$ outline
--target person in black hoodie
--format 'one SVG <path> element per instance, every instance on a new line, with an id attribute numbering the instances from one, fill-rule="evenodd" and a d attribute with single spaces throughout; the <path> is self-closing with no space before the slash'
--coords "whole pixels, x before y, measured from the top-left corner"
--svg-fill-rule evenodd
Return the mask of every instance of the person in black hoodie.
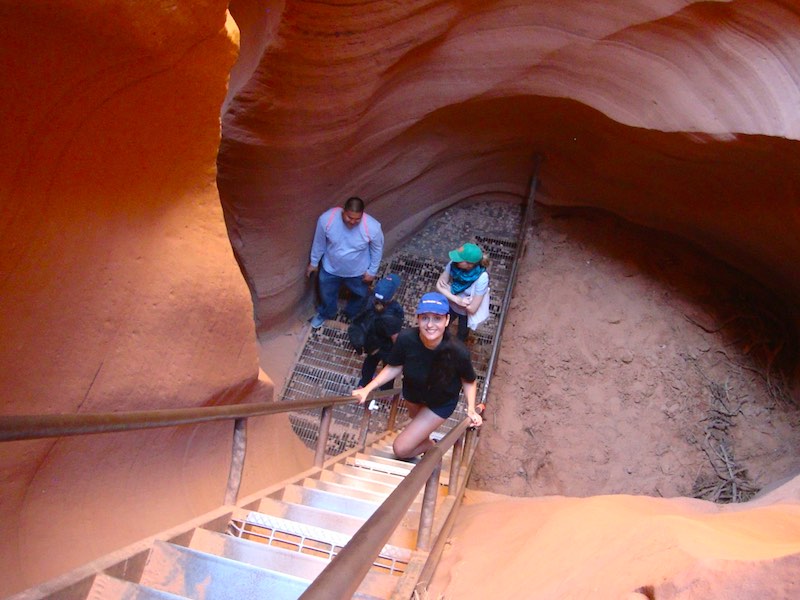
<path id="1" fill-rule="evenodd" d="M 396 339 L 403 326 L 404 320 L 404 311 L 402 306 L 393 299 L 401 283 L 400 277 L 395 274 L 389 274 L 376 283 L 373 293 L 369 298 L 364 312 L 353 321 L 365 323 L 365 338 L 363 350 L 366 354 L 362 367 L 361 377 L 357 387 L 364 387 L 372 380 L 379 363 L 385 363 Z M 388 381 L 380 389 L 391 389 L 394 381 Z"/>

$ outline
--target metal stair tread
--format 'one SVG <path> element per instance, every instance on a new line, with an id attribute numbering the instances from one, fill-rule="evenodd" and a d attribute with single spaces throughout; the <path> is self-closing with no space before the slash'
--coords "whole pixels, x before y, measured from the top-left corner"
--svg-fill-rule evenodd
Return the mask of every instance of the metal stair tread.
<path id="1" fill-rule="evenodd" d="M 329 560 L 316 556 L 269 545 L 205 529 L 199 528 L 194 531 L 189 547 L 198 551 L 223 557 L 257 567 L 263 568 L 306 579 L 313 580 L 329 564 Z M 397 580 L 394 576 L 370 570 L 358 590 L 357 597 L 373 597 L 377 593 L 381 597 L 394 590 Z"/>
<path id="2" fill-rule="evenodd" d="M 381 472 L 397 475 L 404 477 L 412 470 L 414 464 L 400 461 L 380 458 L 361 453 L 357 454 L 346 459 L 347 464 L 352 464 L 364 468 Z"/>
<path id="3" fill-rule="evenodd" d="M 262 498 L 259 504 L 257 512 L 263 513 L 329 529 L 351 536 L 363 525 L 366 519 L 355 516 L 329 511 L 325 509 L 268 498 Z M 411 512 L 407 523 L 402 523 L 392 535 L 388 543 L 397 546 L 411 548 L 415 546 L 417 537 L 416 523 L 418 523 L 419 513 Z M 235 513 L 239 519 L 246 511 L 242 510 L 241 514 Z"/>
<path id="4" fill-rule="evenodd" d="M 395 458 L 394 452 L 391 450 L 383 449 L 369 448 L 364 454 L 378 458 L 397 461 L 402 463 L 415 464 L 414 460 L 403 461 L 405 460 Z M 442 466 L 443 470 L 449 470 L 449 466 L 452 458 L 452 447 L 444 455 L 442 459 Z"/>
<path id="5" fill-rule="evenodd" d="M 380 473 L 395 475 L 403 477 L 407 476 L 411 469 L 407 467 L 413 468 L 413 464 L 408 463 L 408 467 L 398 466 L 391 463 L 397 463 L 402 461 L 379 462 L 371 461 L 367 455 L 359 454 L 355 456 L 351 456 L 346 459 L 346 465 L 361 468 L 370 471 L 374 471 Z M 440 485 L 447 485 L 449 481 L 449 471 L 442 469 L 440 477 Z"/>
<path id="6" fill-rule="evenodd" d="M 367 518 L 373 514 L 380 505 L 376 503 L 316 489 L 291 484 L 283 488 L 282 500 L 308 505 L 353 516 Z"/>
<path id="7" fill-rule="evenodd" d="M 304 504 L 296 503 L 267 497 L 260 500 L 257 510 L 249 512 L 257 512 L 329 529 L 348 535 L 352 535 L 362 526 L 366 519 Z M 243 518 L 248 511 L 242 510 L 241 514 L 235 513 L 238 518 Z"/>
<path id="8" fill-rule="evenodd" d="M 406 477 L 414 467 L 414 463 L 409 463 L 404 461 L 376 458 L 374 461 L 368 454 L 359 453 L 355 455 L 347 457 L 345 464 L 347 465 L 381 473 L 385 473 L 402 477 Z M 440 479 L 443 484 L 446 484 L 449 477 L 449 469 L 445 469 L 443 464 Z"/>
<path id="9" fill-rule="evenodd" d="M 156 539 L 147 559 L 140 583 L 146 586 L 191 598 L 238 599 L 265 596 L 275 600 L 295 600 L 308 588 L 310 580 L 247 564 L 162 541 Z"/>
<path id="10" fill-rule="evenodd" d="M 310 580 L 317 576 L 322 569 L 327 565 L 328 561 L 322 558 L 241 538 L 231 535 L 199 528 L 194 531 L 188 547 L 197 551 L 215 555 L 246 564 L 287 574 Z"/>
<path id="11" fill-rule="evenodd" d="M 339 547 L 344 547 L 352 536 L 332 530 L 254 511 L 250 511 L 243 517 L 246 523 L 273 530 L 291 534 L 303 538 L 327 543 Z M 405 561 L 409 560 L 411 553 L 410 549 L 388 544 L 382 548 L 380 555 L 392 559 Z"/>
<path id="12" fill-rule="evenodd" d="M 320 480 L 335 483 L 366 491 L 372 491 L 387 495 L 394 491 L 401 480 L 398 479 L 397 482 L 391 483 L 380 481 L 377 478 L 368 476 L 368 472 L 363 472 L 359 474 L 345 473 L 335 471 L 327 468 L 320 473 Z"/>
<path id="13" fill-rule="evenodd" d="M 187 597 L 152 588 L 138 583 L 116 578 L 101 572 L 95 575 L 94 581 L 86 596 L 86 600 L 106 600 L 110 598 L 129 600 L 183 600 Z"/>
<path id="14" fill-rule="evenodd" d="M 319 479 L 307 478 L 303 481 L 303 487 L 318 490 L 325 491 L 349 497 L 379 504 L 383 502 L 391 492 L 373 492 L 352 487 L 344 484 Z"/>
<path id="15" fill-rule="evenodd" d="M 352 464 L 347 464 L 343 462 L 334 463 L 332 472 L 356 476 L 354 477 L 365 478 L 385 483 L 394 487 L 400 483 L 404 477 L 400 475 L 377 471 Z"/>

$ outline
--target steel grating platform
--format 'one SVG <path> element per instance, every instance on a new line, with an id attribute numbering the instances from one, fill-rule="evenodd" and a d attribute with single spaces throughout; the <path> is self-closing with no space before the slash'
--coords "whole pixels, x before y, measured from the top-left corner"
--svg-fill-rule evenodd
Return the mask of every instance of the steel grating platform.
<path id="1" fill-rule="evenodd" d="M 435 290 L 435 284 L 448 259 L 447 251 L 471 239 L 480 246 L 490 259 L 490 317 L 471 337 L 470 347 L 478 380 L 478 398 L 480 396 L 493 346 L 499 313 L 507 290 L 515 255 L 521 214 L 520 207 L 501 202 L 487 202 L 464 207 L 455 207 L 431 219 L 422 231 L 408 240 L 390 256 L 385 256 L 379 274 L 397 273 L 403 280 L 395 298 L 404 308 L 406 326 L 415 327 L 414 311 L 418 300 L 424 293 Z M 311 329 L 281 396 L 282 401 L 349 395 L 358 383 L 363 358 L 350 347 L 346 332 L 348 320 L 340 310 L 336 317 L 317 329 Z M 362 406 L 351 405 L 334 407 L 326 454 L 333 457 L 357 445 Z M 315 448 L 321 412 L 317 409 L 292 413 L 290 419 L 294 431 L 307 446 Z M 371 413 L 370 432 L 384 432 L 388 421 L 389 402 L 379 402 L 379 408 Z M 441 426 L 440 431 L 447 431 L 465 417 L 465 402 L 461 401 L 453 415 Z M 401 411 L 397 421 L 401 424 L 406 411 Z M 464 231 L 470 231 L 471 235 L 464 237 Z"/>

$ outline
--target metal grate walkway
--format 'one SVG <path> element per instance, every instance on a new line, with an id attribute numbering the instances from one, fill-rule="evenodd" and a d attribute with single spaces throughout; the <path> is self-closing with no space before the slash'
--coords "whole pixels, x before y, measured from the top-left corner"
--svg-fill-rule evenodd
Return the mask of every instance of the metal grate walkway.
<path id="1" fill-rule="evenodd" d="M 471 352 L 479 383 L 478 396 L 481 392 L 498 325 L 498 316 L 507 290 L 516 249 L 521 219 L 521 206 L 502 202 L 482 202 L 465 206 L 453 207 L 431 218 L 425 226 L 390 255 L 385 255 L 379 274 L 397 273 L 403 280 L 395 298 L 405 309 L 407 327 L 415 326 L 414 311 L 418 300 L 424 293 L 435 290 L 435 284 L 448 259 L 448 251 L 467 241 L 475 241 L 490 259 L 490 318 L 472 335 Z M 341 311 L 335 317 L 316 330 L 310 328 L 302 349 L 281 396 L 282 401 L 306 399 L 327 396 L 349 395 L 359 380 L 363 355 L 359 355 L 350 347 L 346 332 L 348 321 Z M 357 445 L 361 412 L 357 406 L 339 406 L 334 408 L 326 455 L 335 456 Z M 290 420 L 295 433 L 311 448 L 315 448 L 320 420 L 320 410 L 291 413 Z M 373 432 L 385 431 L 388 418 L 388 402 L 372 412 L 369 430 Z M 444 433 L 465 417 L 465 404 L 462 400 L 449 420 L 439 430 Z"/>

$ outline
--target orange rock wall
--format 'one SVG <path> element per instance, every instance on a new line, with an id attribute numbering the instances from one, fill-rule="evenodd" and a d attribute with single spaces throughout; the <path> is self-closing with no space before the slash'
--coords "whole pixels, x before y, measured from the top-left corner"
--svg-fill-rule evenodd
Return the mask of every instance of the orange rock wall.
<path id="1" fill-rule="evenodd" d="M 226 1 L 53 2 L 33 1 L 0 6 L 3 126 L 0 135 L 0 333 L 0 390 L 3 414 L 72 413 L 157 409 L 271 398 L 270 381 L 258 381 L 258 350 L 253 328 L 251 299 L 231 251 L 214 182 L 214 163 L 220 135 L 219 114 L 236 54 L 235 30 L 226 30 Z M 231 424 L 146 432 L 0 444 L 0 597 L 39 581 L 220 505 L 223 497 L 231 443 Z M 252 456 L 274 455 L 280 448 L 277 438 L 254 444 Z M 249 472 L 244 488 L 261 487 L 269 474 Z M 286 459 L 288 473 L 298 470 L 296 459 Z M 269 425 L 264 419 L 251 425 L 254 432 Z"/>

